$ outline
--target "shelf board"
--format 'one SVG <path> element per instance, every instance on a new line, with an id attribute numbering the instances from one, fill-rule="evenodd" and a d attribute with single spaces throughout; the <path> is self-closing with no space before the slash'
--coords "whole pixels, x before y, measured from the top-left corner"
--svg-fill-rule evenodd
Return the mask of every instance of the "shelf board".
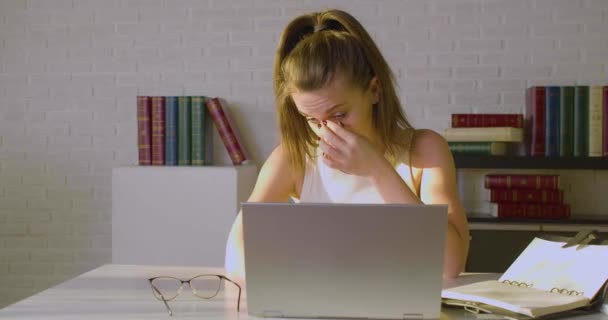
<path id="1" fill-rule="evenodd" d="M 481 215 L 469 215 L 467 219 L 469 223 L 477 223 L 516 224 L 523 224 L 564 225 L 587 225 L 608 226 L 608 216 L 574 216 L 569 219 L 536 219 L 514 218 L 497 218 Z"/>
<path id="2" fill-rule="evenodd" d="M 519 169 L 572 169 L 595 170 L 608 169 L 608 157 L 535 157 L 513 156 L 482 156 L 454 155 L 454 159 L 456 168 L 492 168 L 496 169 L 500 168 Z"/>

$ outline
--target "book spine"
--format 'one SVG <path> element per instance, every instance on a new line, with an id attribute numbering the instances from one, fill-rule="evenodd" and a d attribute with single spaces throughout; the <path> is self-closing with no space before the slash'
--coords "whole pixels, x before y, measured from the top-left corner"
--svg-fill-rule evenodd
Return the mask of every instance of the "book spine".
<path id="1" fill-rule="evenodd" d="M 151 153 L 152 165 L 165 165 L 165 119 L 166 121 L 165 112 L 165 97 L 159 96 L 155 96 L 151 98 L 151 110 L 152 126 Z"/>
<path id="2" fill-rule="evenodd" d="M 178 134 L 177 138 L 178 144 L 178 166 L 187 166 L 191 164 L 191 149 L 190 140 L 191 130 L 190 126 L 191 112 L 191 97 L 187 96 L 179 96 L 178 99 Z"/>
<path id="3" fill-rule="evenodd" d="M 165 161 L 165 165 L 172 166 L 177 165 L 177 132 L 178 108 L 178 104 L 177 97 L 173 96 L 169 97 L 165 97 Z"/>
<path id="4" fill-rule="evenodd" d="M 519 128 L 503 127 L 486 127 L 482 128 L 476 127 L 478 128 L 447 128 L 444 132 L 444 136 L 447 141 L 464 142 L 522 142 L 523 138 L 523 129 Z"/>
<path id="5" fill-rule="evenodd" d="M 559 134 L 559 155 L 562 157 L 566 157 L 573 156 L 574 138 L 574 87 L 571 86 L 561 87 L 560 96 L 560 112 L 559 119 L 560 117 Z"/>
<path id="6" fill-rule="evenodd" d="M 496 203 L 538 203 L 559 204 L 563 204 L 563 191 L 558 189 L 489 189 L 489 201 Z"/>
<path id="7" fill-rule="evenodd" d="M 452 114 L 452 128 L 471 127 L 508 127 L 523 128 L 523 114 Z"/>
<path id="8" fill-rule="evenodd" d="M 485 176 L 484 183 L 486 189 L 514 188 L 529 189 L 559 189 L 560 182 L 559 175 L 538 175 L 530 174 L 532 175 L 510 174 L 489 174 Z"/>
<path id="9" fill-rule="evenodd" d="M 608 86 L 604 86 L 603 89 L 603 127 L 602 125 L 603 131 L 603 155 L 604 157 L 608 157 Z"/>
<path id="10" fill-rule="evenodd" d="M 588 149 L 589 107 L 589 86 L 575 86 L 574 113 L 574 129 L 573 127 L 574 142 L 573 155 L 577 157 L 588 157 Z"/>
<path id="11" fill-rule="evenodd" d="M 448 142 L 450 150 L 453 154 L 468 155 L 504 155 L 504 143 L 496 142 L 454 142 Z M 502 149 L 498 146 L 502 144 Z"/>
<path id="12" fill-rule="evenodd" d="M 589 101 L 589 129 L 588 133 L 589 149 L 588 155 L 591 157 L 597 157 L 602 156 L 602 112 L 603 107 L 602 100 L 602 87 L 598 86 L 590 86 Z"/>
<path id="13" fill-rule="evenodd" d="M 138 159 L 140 165 L 149 165 L 152 163 L 151 148 L 151 139 L 152 135 L 151 130 L 151 98 L 148 96 L 137 96 L 137 113 L 138 135 Z"/>
<path id="14" fill-rule="evenodd" d="M 222 105 L 221 101 L 217 98 L 215 98 L 206 100 L 206 104 L 209 114 L 215 125 L 222 141 L 234 165 L 239 165 L 248 159 L 241 143 L 235 132 L 235 130 L 230 123 L 227 113 L 228 112 Z"/>
<path id="15" fill-rule="evenodd" d="M 559 120 L 560 106 L 560 87 L 553 86 L 549 87 L 546 87 L 545 131 L 545 156 L 559 156 L 559 130 L 560 118 Z"/>
<path id="16" fill-rule="evenodd" d="M 192 113 L 191 124 L 191 151 L 192 165 L 199 166 L 205 165 L 205 140 L 206 108 L 203 96 L 193 96 L 191 102 Z"/>
<path id="17" fill-rule="evenodd" d="M 545 156 L 545 88 L 540 86 L 530 87 L 526 92 L 527 93 L 526 114 L 525 123 L 527 136 L 526 143 L 530 156 Z"/>
<path id="18" fill-rule="evenodd" d="M 566 219 L 570 218 L 570 206 L 567 204 L 534 204 L 536 203 L 525 204 L 499 203 L 494 206 L 492 213 L 495 216 L 499 218 L 519 218 L 542 219 Z"/>

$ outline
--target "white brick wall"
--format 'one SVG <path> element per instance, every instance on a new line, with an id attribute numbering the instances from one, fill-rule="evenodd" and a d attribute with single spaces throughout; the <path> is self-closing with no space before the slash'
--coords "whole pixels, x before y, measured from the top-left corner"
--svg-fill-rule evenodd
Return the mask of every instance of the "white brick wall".
<path id="1" fill-rule="evenodd" d="M 274 48 L 282 28 L 294 15 L 331 6 L 345 9 L 357 16 L 375 38 L 397 75 L 406 112 L 416 126 L 442 131 L 449 123 L 450 112 L 491 111 L 522 112 L 525 87 L 534 84 L 608 84 L 608 0 L 333 0 L 233 0 L 0 0 L 0 307 L 110 260 L 110 171 L 112 166 L 136 164 L 135 95 L 200 94 L 222 96 L 232 102 L 236 120 L 246 132 L 245 141 L 258 163 L 268 155 L 277 141 L 272 103 L 271 73 Z M 591 196 L 594 190 L 606 190 L 607 173 L 592 171 L 563 172 L 569 200 L 578 213 L 606 212 L 607 206 Z M 465 187 L 465 202 L 473 193 L 475 186 Z"/>

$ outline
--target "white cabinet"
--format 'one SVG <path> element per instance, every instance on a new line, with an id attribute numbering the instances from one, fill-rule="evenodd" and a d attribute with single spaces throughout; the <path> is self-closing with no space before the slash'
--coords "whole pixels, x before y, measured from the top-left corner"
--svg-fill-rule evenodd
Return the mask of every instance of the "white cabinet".
<path id="1" fill-rule="evenodd" d="M 257 168 L 253 165 L 233 166 L 173 167 L 165 166 L 135 166 L 114 168 L 112 175 L 112 262 L 116 264 L 133 264 L 220 267 L 224 264 L 225 245 L 230 228 L 240 208 L 240 203 L 246 201 L 252 190 L 257 177 Z"/>

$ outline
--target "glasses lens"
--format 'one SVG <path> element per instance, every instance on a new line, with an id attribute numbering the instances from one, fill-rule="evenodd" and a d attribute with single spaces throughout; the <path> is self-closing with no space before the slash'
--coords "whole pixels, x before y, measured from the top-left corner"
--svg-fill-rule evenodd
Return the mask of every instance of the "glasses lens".
<path id="1" fill-rule="evenodd" d="M 220 277 L 214 276 L 200 276 L 191 280 L 190 284 L 192 288 L 195 295 L 199 297 L 208 299 L 209 298 L 215 297 L 220 290 L 223 281 Z"/>
<path id="2" fill-rule="evenodd" d="M 175 298 L 179 293 L 181 286 L 181 281 L 174 278 L 166 277 L 160 277 L 153 280 L 152 283 L 153 287 L 152 290 L 154 294 L 158 299 L 162 300 L 164 296 L 164 300 L 171 300 Z M 156 288 L 160 293 L 153 289 Z M 162 297 L 159 295 L 162 294 Z"/>

